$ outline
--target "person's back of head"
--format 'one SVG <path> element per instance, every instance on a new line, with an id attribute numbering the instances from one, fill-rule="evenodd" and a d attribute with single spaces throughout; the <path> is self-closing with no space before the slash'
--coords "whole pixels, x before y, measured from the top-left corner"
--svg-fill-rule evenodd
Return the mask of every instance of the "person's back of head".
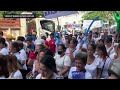
<path id="1" fill-rule="evenodd" d="M 17 57 L 15 55 L 11 54 L 6 56 L 7 60 L 9 73 L 16 72 L 19 68 L 20 70 L 20 66 L 17 60 Z"/>
<path id="2" fill-rule="evenodd" d="M 7 46 L 5 38 L 1 37 L 0 38 L 0 43 L 4 45 L 6 48 Z M 0 46 L 0 48 L 1 48 L 1 47 Z"/>
<path id="3" fill-rule="evenodd" d="M 0 78 L 2 76 L 6 76 L 4 77 L 8 78 L 9 74 L 7 66 L 7 60 L 5 56 L 1 54 L 0 55 Z"/>
<path id="4" fill-rule="evenodd" d="M 23 42 L 24 40 L 25 42 L 25 38 L 22 36 L 18 36 L 17 39 L 18 40 Z"/>
<path id="5" fill-rule="evenodd" d="M 55 60 L 54 59 L 52 56 L 48 55 L 47 55 L 41 59 L 40 62 L 40 63 L 44 64 L 47 68 L 56 73 L 57 73 Z"/>
<path id="6" fill-rule="evenodd" d="M 1 30 L 0 32 L 0 36 L 3 36 L 3 32 Z"/>
<path id="7" fill-rule="evenodd" d="M 49 55 L 53 57 L 53 55 L 50 49 L 46 48 L 45 48 L 42 50 L 40 51 L 45 53 L 45 55 Z"/>
<path id="8" fill-rule="evenodd" d="M 111 74 L 118 78 L 119 80 L 120 78 L 120 59 L 117 59 L 113 61 L 109 66 L 108 70 L 109 74 Z M 111 77 L 110 76 L 110 78 L 111 78 Z"/>
<path id="9" fill-rule="evenodd" d="M 18 45 L 19 49 L 19 50 L 23 49 L 24 45 L 22 41 L 15 41 L 17 42 L 19 46 Z"/>

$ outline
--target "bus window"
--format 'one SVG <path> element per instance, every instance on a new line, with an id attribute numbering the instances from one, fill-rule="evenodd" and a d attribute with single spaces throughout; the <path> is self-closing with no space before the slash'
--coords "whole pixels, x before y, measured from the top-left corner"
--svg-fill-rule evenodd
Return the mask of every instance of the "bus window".
<path id="1" fill-rule="evenodd" d="M 40 22 L 42 29 L 44 29 L 50 32 L 54 32 L 55 30 L 55 23 L 53 21 L 47 20 L 41 20 Z"/>

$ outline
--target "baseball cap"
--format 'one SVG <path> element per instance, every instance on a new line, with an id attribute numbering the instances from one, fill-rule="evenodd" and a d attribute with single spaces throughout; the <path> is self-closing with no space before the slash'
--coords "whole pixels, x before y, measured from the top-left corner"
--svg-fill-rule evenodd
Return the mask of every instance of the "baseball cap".
<path id="1" fill-rule="evenodd" d="M 6 34 L 6 39 L 11 39 L 11 40 L 15 38 L 10 34 L 8 34 L 7 36 Z"/>

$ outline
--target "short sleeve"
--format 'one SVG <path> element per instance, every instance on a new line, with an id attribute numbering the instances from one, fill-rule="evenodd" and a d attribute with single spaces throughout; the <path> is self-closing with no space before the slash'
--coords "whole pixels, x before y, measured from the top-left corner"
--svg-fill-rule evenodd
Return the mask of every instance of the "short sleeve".
<path id="1" fill-rule="evenodd" d="M 85 77 L 85 79 L 92 79 L 92 75 L 88 72 L 86 72 Z"/>
<path id="2" fill-rule="evenodd" d="M 40 79 L 41 75 L 42 74 L 38 74 L 36 77 L 36 79 Z"/>
<path id="3" fill-rule="evenodd" d="M 97 62 L 97 68 L 102 68 L 103 64 L 101 60 L 99 59 L 101 58 L 96 58 Z"/>
<path id="4" fill-rule="evenodd" d="M 21 61 L 22 60 L 26 60 L 27 58 L 27 56 L 25 52 L 20 52 Z"/>
<path id="5" fill-rule="evenodd" d="M 64 62 L 64 66 L 70 66 L 71 65 L 71 61 L 69 57 L 67 56 L 65 56 Z"/>
<path id="6" fill-rule="evenodd" d="M 72 67 L 69 72 L 68 79 L 72 79 Z"/>

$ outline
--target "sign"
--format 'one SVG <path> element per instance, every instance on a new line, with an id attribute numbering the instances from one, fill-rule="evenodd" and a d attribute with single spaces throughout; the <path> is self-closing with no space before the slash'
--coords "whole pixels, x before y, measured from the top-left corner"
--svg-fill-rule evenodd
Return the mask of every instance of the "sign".
<path id="1" fill-rule="evenodd" d="M 76 11 L 44 11 L 44 17 L 47 19 L 55 18 L 63 16 L 71 15 L 72 14 L 76 14 L 78 12 Z"/>
<path id="2" fill-rule="evenodd" d="M 102 27 L 102 21 L 100 20 L 96 21 L 95 21 L 91 27 L 92 28 L 97 28 Z M 83 23 L 83 28 L 88 28 L 88 27 L 93 20 L 84 20 Z"/>
<path id="3" fill-rule="evenodd" d="M 82 26 L 79 24 L 67 24 L 67 27 L 70 28 L 80 28 Z"/>

